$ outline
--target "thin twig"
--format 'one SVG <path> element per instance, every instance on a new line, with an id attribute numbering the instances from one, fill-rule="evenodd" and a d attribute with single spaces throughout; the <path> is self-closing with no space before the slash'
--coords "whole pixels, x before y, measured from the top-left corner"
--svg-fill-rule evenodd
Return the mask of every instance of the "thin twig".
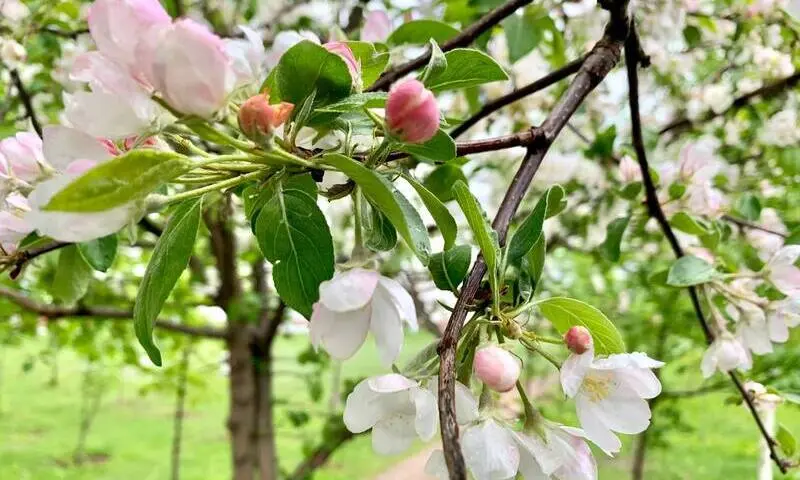
<path id="1" fill-rule="evenodd" d="M 684 253 L 658 201 L 656 190 L 650 174 L 643 139 L 639 107 L 638 74 L 637 69 L 639 52 L 633 34 L 626 43 L 625 55 L 629 89 L 629 102 L 631 114 L 631 123 L 633 142 L 643 178 L 649 214 L 656 219 L 669 242 L 676 257 L 681 258 Z M 770 449 L 771 456 L 783 474 L 787 469 L 786 463 L 779 456 L 776 449 L 777 443 L 765 427 L 751 397 L 747 392 L 734 372 L 729 372 L 731 378 L 749 409 L 763 437 Z M 696 316 L 705 334 L 706 339 L 709 344 L 714 341 L 714 336 L 705 317 L 695 287 L 688 288 Z"/>
<path id="2" fill-rule="evenodd" d="M 727 221 L 735 224 L 740 227 L 750 229 L 757 230 L 771 234 L 785 239 L 789 237 L 789 235 L 769 228 L 746 220 L 731 216 L 726 214 L 722 218 Z"/>
<path id="3" fill-rule="evenodd" d="M 10 69 L 10 75 L 13 83 L 17 91 L 26 113 L 26 117 L 30 120 L 35 131 L 41 138 L 42 134 L 42 126 L 35 111 L 30 93 L 27 90 L 21 78 L 17 69 Z"/>
<path id="4" fill-rule="evenodd" d="M 326 463 L 331 455 L 339 448 L 357 436 L 343 428 L 334 439 L 324 439 L 322 443 L 308 455 L 304 458 L 306 459 L 296 467 L 292 474 L 287 477 L 287 480 L 303 480 L 309 477 L 309 475 Z"/>
<path id="5" fill-rule="evenodd" d="M 512 14 L 518 9 L 532 2 L 532 0 L 509 0 L 489 12 L 464 30 L 458 35 L 442 44 L 440 49 L 444 52 L 469 45 L 482 34 L 501 22 L 505 18 Z M 412 60 L 384 72 L 373 85 L 369 87 L 366 91 L 376 91 L 387 90 L 392 83 L 415 70 L 425 66 L 431 57 L 431 52 L 429 48 L 426 53 Z"/>

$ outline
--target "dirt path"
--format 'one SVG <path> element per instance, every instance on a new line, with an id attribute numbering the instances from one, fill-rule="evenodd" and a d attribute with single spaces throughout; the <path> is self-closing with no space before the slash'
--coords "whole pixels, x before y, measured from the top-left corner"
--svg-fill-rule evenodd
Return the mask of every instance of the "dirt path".
<path id="1" fill-rule="evenodd" d="M 435 477 L 424 474 L 424 468 L 430 455 L 434 450 L 441 449 L 440 443 L 436 442 L 423 450 L 399 462 L 375 477 L 371 480 L 435 480 Z M 539 397 L 549 391 L 552 387 L 558 383 L 558 376 L 554 375 L 529 381 L 526 389 L 530 399 Z M 501 399 L 501 404 L 507 404 L 509 408 L 514 410 L 518 409 L 516 397 L 516 391 L 513 395 L 509 395 L 505 398 Z"/>

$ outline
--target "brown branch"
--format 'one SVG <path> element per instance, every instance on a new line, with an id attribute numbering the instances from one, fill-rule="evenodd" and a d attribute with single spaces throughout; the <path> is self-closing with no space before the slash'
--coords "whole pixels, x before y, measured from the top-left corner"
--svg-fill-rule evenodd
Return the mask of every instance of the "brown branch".
<path id="1" fill-rule="evenodd" d="M 505 3 L 492 10 L 468 27 L 463 30 L 460 34 L 445 42 L 441 46 L 441 51 L 446 52 L 461 47 L 466 47 L 482 34 L 501 22 L 505 18 L 512 14 L 518 9 L 532 2 L 532 0 L 507 0 Z M 425 66 L 432 56 L 429 48 L 426 53 L 410 61 L 385 71 L 367 91 L 376 91 L 387 90 L 392 83 L 415 70 Z"/>
<path id="2" fill-rule="evenodd" d="M 336 450 L 357 436 L 344 428 L 342 428 L 337 437 L 333 439 L 327 439 L 307 456 L 305 460 L 297 466 L 293 472 L 287 478 L 287 480 L 303 480 L 307 478 L 316 470 L 324 465 Z"/>
<path id="3" fill-rule="evenodd" d="M 504 243 L 509 226 L 549 147 L 588 94 L 594 89 L 618 62 L 621 54 L 622 43 L 628 32 L 628 21 L 625 13 L 627 1 L 613 6 L 612 19 L 602 39 L 595 45 L 566 91 L 542 125 L 532 131 L 535 139 L 531 144 L 503 199 L 493 223 L 500 242 Z M 459 431 L 455 415 L 454 387 L 455 383 L 455 353 L 458 340 L 468 307 L 472 302 L 486 272 L 486 264 L 480 255 L 463 286 L 438 349 L 440 357 L 439 388 L 440 425 L 445 457 L 451 479 L 462 480 L 468 478 L 459 443 Z"/>
<path id="4" fill-rule="evenodd" d="M 27 90 L 21 78 L 17 69 L 10 69 L 10 76 L 25 110 L 27 119 L 30 119 L 32 125 L 36 133 L 41 137 L 42 135 L 42 126 L 39 120 L 33 105 L 32 98 L 30 94 Z"/>
<path id="5" fill-rule="evenodd" d="M 78 37 L 82 35 L 90 33 L 88 28 L 84 28 L 73 30 L 67 31 L 56 29 L 58 28 L 48 26 L 41 29 L 40 32 L 45 33 L 64 38 L 76 39 Z"/>
<path id="6" fill-rule="evenodd" d="M 584 56 L 575 60 L 531 83 L 517 89 L 486 104 L 470 117 L 460 124 L 450 133 L 451 137 L 456 138 L 465 132 L 471 127 L 498 110 L 519 100 L 545 89 L 575 73 L 579 70 L 586 57 Z"/>
<path id="7" fill-rule="evenodd" d="M 735 224 L 740 227 L 750 229 L 757 230 L 771 234 L 785 239 L 789 237 L 789 235 L 777 231 L 746 220 L 731 216 L 726 214 L 722 218 L 727 221 Z"/>
<path id="8" fill-rule="evenodd" d="M 676 257 L 681 258 L 684 254 L 683 250 L 666 218 L 658 200 L 656 190 L 651 177 L 644 146 L 639 107 L 638 74 L 639 51 L 635 36 L 631 35 L 626 43 L 625 54 L 629 91 L 629 103 L 631 114 L 632 133 L 634 146 L 642 174 L 649 214 L 656 219 L 669 242 Z M 735 372 L 731 371 L 729 375 L 739 391 L 770 450 L 771 456 L 783 474 L 787 472 L 787 463 L 777 454 L 777 443 L 766 428 L 757 411 L 752 398 L 745 389 Z M 696 316 L 705 334 L 707 344 L 713 342 L 714 336 L 709 326 L 701 307 L 696 289 L 690 286 L 688 289 Z"/>
<path id="9" fill-rule="evenodd" d="M 69 307 L 65 306 L 49 305 L 41 303 L 16 290 L 0 286 L 0 296 L 31 312 L 45 317 L 49 320 L 56 320 L 72 318 L 90 318 L 100 320 L 130 320 L 134 317 L 132 310 L 128 310 L 103 306 L 92 307 L 79 305 Z M 164 320 L 157 320 L 155 326 L 163 330 L 197 337 L 221 339 L 226 337 L 225 330 L 212 327 L 197 327 Z"/>
<path id="10" fill-rule="evenodd" d="M 800 70 L 794 74 L 783 79 L 774 82 L 739 97 L 734 100 L 730 107 L 719 113 L 714 112 L 710 112 L 701 119 L 696 120 L 692 120 L 687 117 L 681 118 L 673 121 L 660 129 L 659 134 L 660 135 L 673 131 L 677 134 L 692 128 L 696 125 L 724 115 L 730 111 L 737 110 L 747 105 L 753 100 L 759 97 L 766 99 L 777 95 L 786 90 L 790 89 L 800 82 Z"/>
<path id="11" fill-rule="evenodd" d="M 67 246 L 72 245 L 71 243 L 61 242 L 56 241 L 49 244 L 23 251 L 12 255 L 13 260 L 11 262 L 14 266 L 9 275 L 11 279 L 15 279 L 19 277 L 25 265 L 30 261 L 40 256 Z"/>

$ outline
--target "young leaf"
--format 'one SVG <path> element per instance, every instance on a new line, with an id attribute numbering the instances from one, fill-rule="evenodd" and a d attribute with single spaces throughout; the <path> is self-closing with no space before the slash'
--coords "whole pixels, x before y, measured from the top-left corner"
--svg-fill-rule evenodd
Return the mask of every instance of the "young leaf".
<path id="1" fill-rule="evenodd" d="M 579 300 L 563 297 L 555 297 L 541 301 L 538 305 L 540 311 L 544 317 L 548 319 L 561 334 L 565 333 L 573 326 L 582 326 L 588 329 L 592 335 L 596 352 L 602 354 L 625 353 L 625 345 L 621 335 L 611 321 L 598 309 Z"/>
<path id="2" fill-rule="evenodd" d="M 490 279 L 493 279 L 492 286 L 494 294 L 498 292 L 496 283 L 500 259 L 500 249 L 498 239 L 497 232 L 493 230 L 484 211 L 465 183 L 458 181 L 453 187 L 453 193 L 456 200 L 463 212 L 478 244 L 482 253 L 490 274 Z"/>
<path id="3" fill-rule="evenodd" d="M 448 202 L 454 199 L 452 192 L 452 187 L 457 181 L 461 181 L 467 184 L 467 179 L 462 169 L 451 161 L 434 169 L 423 181 L 423 185 L 443 202 Z"/>
<path id="4" fill-rule="evenodd" d="M 362 164 L 342 155 L 336 154 L 330 154 L 322 157 L 322 162 L 338 169 L 359 185 L 364 194 L 373 206 L 379 208 L 423 264 L 427 266 L 430 253 L 430 242 L 426 228 L 419 214 L 402 194 L 396 191 L 389 181 L 374 171 L 367 168 Z"/>
<path id="5" fill-rule="evenodd" d="M 441 44 L 458 34 L 459 30 L 452 26 L 436 20 L 421 19 L 404 23 L 393 32 L 391 34 L 387 40 L 388 45 L 416 44 L 423 45 L 433 40 Z"/>
<path id="6" fill-rule="evenodd" d="M 310 318 L 312 307 L 319 297 L 319 285 L 334 275 L 334 260 L 333 243 L 329 228 L 324 216 L 316 202 L 316 189 L 312 195 L 307 186 L 314 183 L 309 174 L 284 180 L 280 180 L 276 186 L 273 197 L 264 205 L 256 221 L 254 231 L 260 248 L 266 259 L 273 264 L 273 279 L 277 292 L 286 304 L 306 317 Z"/>
<path id="7" fill-rule="evenodd" d="M 470 264 L 471 256 L 471 247 L 467 245 L 459 245 L 447 250 L 432 255 L 429 265 L 431 276 L 437 288 L 442 290 L 457 291 L 458 287 L 466 276 Z"/>
<path id="8" fill-rule="evenodd" d="M 719 274 L 714 266 L 695 256 L 683 256 L 673 264 L 669 271 L 667 279 L 667 284 L 671 286 L 680 287 L 686 287 L 709 282 L 717 278 Z"/>
<path id="9" fill-rule="evenodd" d="M 684 212 L 677 212 L 668 222 L 675 228 L 686 233 L 693 235 L 706 235 L 711 233 L 708 227 L 704 225 L 701 221 Z"/>
<path id="10" fill-rule="evenodd" d="M 416 191 L 420 197 L 436 223 L 444 239 L 444 249 L 447 250 L 451 248 L 455 241 L 457 233 L 457 225 L 455 220 L 445 205 L 431 192 L 409 175 L 404 174 L 403 177 Z"/>
<path id="11" fill-rule="evenodd" d="M 356 59 L 360 64 L 361 68 L 363 88 L 367 88 L 374 83 L 385 69 L 389 61 L 390 55 L 385 45 L 359 41 L 349 41 L 347 43 Z"/>
<path id="12" fill-rule="evenodd" d="M 453 159 L 456 155 L 456 145 L 453 139 L 443 130 L 439 129 L 436 135 L 425 143 L 419 144 L 410 144 L 402 143 L 398 145 L 398 149 L 411 155 L 421 161 L 428 163 L 442 163 Z"/>
<path id="13" fill-rule="evenodd" d="M 51 289 L 51 293 L 56 299 L 65 304 L 72 304 L 79 300 L 86 294 L 92 275 L 92 268 L 86 263 L 75 245 L 71 245 L 63 248 L 59 254 L 58 264 Z"/>
<path id="14" fill-rule="evenodd" d="M 762 206 L 758 197 L 752 194 L 745 194 L 737 200 L 735 208 L 738 213 L 744 218 L 749 221 L 757 221 L 761 214 Z"/>
<path id="15" fill-rule="evenodd" d="M 566 197 L 566 190 L 560 185 L 555 185 L 547 190 L 547 210 L 545 216 L 546 219 L 557 215 L 566 209 L 568 203 Z"/>
<path id="16" fill-rule="evenodd" d="M 532 248 L 528 251 L 523 260 L 522 265 L 530 280 L 533 288 L 534 293 L 539 284 L 541 276 L 544 270 L 544 265 L 546 253 L 546 238 L 543 232 L 537 240 Z"/>
<path id="17" fill-rule="evenodd" d="M 78 244 L 78 248 L 84 260 L 94 269 L 98 271 L 105 272 L 111 267 L 116 256 L 118 245 L 118 239 L 116 233 L 108 236 L 96 239 L 91 241 Z"/>
<path id="18" fill-rule="evenodd" d="M 561 212 L 566 207 L 565 193 L 564 189 L 559 185 L 555 185 L 546 191 L 537 204 L 531 213 L 511 236 L 508 243 L 507 261 L 509 265 L 518 265 L 520 261 L 525 255 L 534 245 L 539 238 L 542 231 L 544 220 Z"/>
<path id="19" fill-rule="evenodd" d="M 94 167 L 79 177 L 53 196 L 44 209 L 52 211 L 85 212 L 98 212 L 110 209 L 144 197 L 162 185 L 177 177 L 190 169 L 191 163 L 189 159 L 173 152 L 161 151 L 149 149 L 140 149 L 131 151 Z"/>
<path id="20" fill-rule="evenodd" d="M 265 86 L 270 89 L 271 101 L 279 99 L 299 106 L 313 91 L 317 91 L 315 105 L 320 106 L 335 102 L 348 96 L 352 89 L 352 78 L 345 62 L 342 58 L 311 41 L 303 40 L 292 47 L 283 54 L 278 64 L 265 82 Z"/>
<path id="21" fill-rule="evenodd" d="M 153 340 L 153 331 L 154 323 L 170 293 L 188 264 L 191 256 L 199 227 L 202 209 L 202 197 L 183 202 L 176 207 L 156 244 L 138 291 L 133 313 L 134 327 L 137 338 L 154 364 L 161 367 L 161 354 Z"/>
<path id="22" fill-rule="evenodd" d="M 542 30 L 536 27 L 535 23 L 530 15 L 511 15 L 502 23 L 506 36 L 506 42 L 508 46 L 509 62 L 515 63 L 536 48 L 542 40 Z"/>
<path id="23" fill-rule="evenodd" d="M 606 257 L 613 262 L 618 262 L 621 254 L 621 242 L 628 225 L 631 218 L 630 216 L 624 216 L 616 219 L 610 222 L 607 227 L 606 237 L 602 245 L 602 249 Z"/>
<path id="24" fill-rule="evenodd" d="M 442 73 L 447 67 L 447 61 L 445 55 L 437 43 L 432 38 L 429 43 L 429 47 L 431 50 L 431 57 L 427 65 L 418 78 L 424 83 L 427 78 L 431 75 Z"/>
<path id="25" fill-rule="evenodd" d="M 317 109 L 315 113 L 345 113 L 358 110 L 364 107 L 377 108 L 384 106 L 388 95 L 384 92 L 368 92 L 351 95 L 338 102 L 326 106 L 322 108 Z"/>
<path id="26" fill-rule="evenodd" d="M 508 76 L 498 63 L 485 53 L 472 49 L 459 48 L 450 51 L 445 54 L 447 62 L 447 69 L 439 73 L 428 76 L 425 85 L 434 92 L 449 90 L 460 89 L 491 82 L 507 80 Z"/>
<path id="27" fill-rule="evenodd" d="M 782 424 L 779 424 L 777 434 L 776 432 L 775 438 L 784 454 L 789 457 L 793 457 L 797 451 L 797 441 L 793 434 Z"/>
<path id="28" fill-rule="evenodd" d="M 397 242 L 397 234 L 396 230 L 387 217 L 381 211 L 365 201 L 362 208 L 362 225 L 366 234 L 364 240 L 365 246 L 371 250 L 376 251 L 388 251 L 394 248 Z"/>

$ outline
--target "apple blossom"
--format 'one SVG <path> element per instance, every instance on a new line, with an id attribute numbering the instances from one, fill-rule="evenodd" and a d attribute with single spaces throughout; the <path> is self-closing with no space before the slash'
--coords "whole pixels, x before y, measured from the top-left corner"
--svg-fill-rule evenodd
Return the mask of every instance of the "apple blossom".
<path id="1" fill-rule="evenodd" d="M 474 361 L 473 365 L 475 376 L 488 387 L 499 392 L 507 392 L 514 388 L 519 377 L 521 369 L 521 360 L 508 351 L 500 347 L 493 345 L 478 349 L 475 353 Z"/>
<path id="2" fill-rule="evenodd" d="M 40 177 L 43 172 L 42 167 L 45 163 L 42 147 L 42 141 L 37 134 L 29 132 L 20 132 L 14 136 L 0 140 L 0 175 L 13 177 L 29 183 Z"/>
<path id="3" fill-rule="evenodd" d="M 709 378 L 717 369 L 721 372 L 726 373 L 737 368 L 744 370 L 749 370 L 752 364 L 752 360 L 745 346 L 728 332 L 724 332 L 715 338 L 704 354 L 701 364 L 701 370 L 704 378 Z"/>
<path id="4" fill-rule="evenodd" d="M 312 344 L 315 348 L 323 347 L 334 359 L 343 360 L 352 357 L 363 343 L 369 330 L 374 334 L 381 362 L 388 366 L 394 362 L 400 352 L 403 341 L 403 322 L 407 323 L 413 330 L 417 329 L 417 317 L 413 300 L 406 290 L 395 280 L 381 276 L 378 272 L 357 268 L 336 274 L 333 279 L 321 283 L 319 290 L 321 298 L 314 305 L 310 326 L 310 336 Z"/>
<path id="5" fill-rule="evenodd" d="M 0 38 L 0 61 L 6 65 L 13 68 L 17 66 L 26 59 L 27 53 L 24 47 L 16 41 L 12 39 L 4 39 Z"/>
<path id="6" fill-rule="evenodd" d="M 381 42 L 385 41 L 391 32 L 392 27 L 390 18 L 386 11 L 380 10 L 373 10 L 366 14 L 364 24 L 361 30 L 360 39 L 367 42 Z"/>
<path id="7" fill-rule="evenodd" d="M 3 201 L 4 204 L 0 210 L 0 245 L 7 254 L 16 249 L 16 244 L 35 229 L 24 218 L 26 212 L 30 210 L 27 200 L 23 196 L 18 193 L 10 193 Z"/>
<path id="8" fill-rule="evenodd" d="M 794 265 L 800 256 L 800 245 L 789 245 L 782 248 L 770 259 L 765 268 L 770 282 L 782 293 L 793 298 L 800 297 L 800 269 Z"/>
<path id="9" fill-rule="evenodd" d="M 438 417 L 436 406 L 436 396 L 427 389 L 422 387 L 416 382 L 398 374 L 389 374 L 366 379 L 360 382 L 347 397 L 344 412 L 344 423 L 349 432 L 360 433 L 372 428 L 372 446 L 376 453 L 387 455 L 401 453 L 409 448 L 415 438 L 427 441 L 432 439 L 437 429 Z"/>
<path id="10" fill-rule="evenodd" d="M 349 46 L 344 42 L 333 41 L 323 44 L 323 47 L 330 52 L 335 54 L 344 60 L 350 73 L 355 90 L 360 91 L 362 87 L 361 72 L 361 66 L 359 60 L 357 60 Z"/>
<path id="11" fill-rule="evenodd" d="M 664 363 L 650 358 L 644 353 L 614 354 L 604 358 L 595 358 L 593 346 L 582 354 L 571 354 L 563 364 L 560 375 L 562 388 L 568 397 L 575 398 L 578 417 L 581 425 L 589 439 L 610 455 L 619 451 L 622 443 L 613 432 L 632 434 L 640 433 L 649 426 L 651 414 L 647 399 L 656 397 L 661 391 L 660 381 L 651 369 L 662 367 Z"/>
<path id="12" fill-rule="evenodd" d="M 633 158 L 628 155 L 622 156 L 619 166 L 619 172 L 621 180 L 625 183 L 629 183 L 641 180 L 641 171 L 639 165 Z"/>
<path id="13" fill-rule="evenodd" d="M 225 45 L 222 39 L 197 22 L 187 19 L 182 19 L 163 29 L 141 45 L 139 52 L 146 64 L 145 75 L 155 89 L 163 95 L 165 101 L 178 112 L 208 118 L 225 105 L 228 95 L 235 86 L 236 78 L 230 59 L 225 51 Z"/>
<path id="14" fill-rule="evenodd" d="M 386 105 L 386 119 L 390 133 L 396 136 L 401 140 L 408 143 L 423 143 L 432 138 L 438 132 L 440 115 L 436 99 L 431 91 L 427 90 L 419 80 L 409 78 L 395 83 L 390 89 Z"/>
<path id="15" fill-rule="evenodd" d="M 789 329 L 800 325 L 800 298 L 786 298 L 781 300 L 772 302 L 768 305 L 766 312 L 767 318 L 767 325 L 770 341 L 777 343 L 785 343 L 789 338 Z"/>
<path id="16" fill-rule="evenodd" d="M 238 26 L 239 30 L 244 34 L 245 39 L 225 39 L 225 50 L 228 56 L 231 60 L 232 67 L 236 77 L 236 86 L 252 84 L 259 86 L 266 76 L 266 51 L 264 47 L 262 36 L 257 31 L 245 26 Z"/>
<path id="17" fill-rule="evenodd" d="M 2 0 L 0 3 L 0 18 L 5 18 L 13 22 L 19 22 L 29 15 L 30 11 L 26 5 L 21 0 Z"/>
<path id="18" fill-rule="evenodd" d="M 589 330 L 581 326 L 572 326 L 564 336 L 564 342 L 570 351 L 577 354 L 583 354 L 593 346 L 593 341 Z"/>
<path id="19" fill-rule="evenodd" d="M 784 239 L 781 235 L 777 235 L 757 229 L 748 229 L 744 232 L 747 239 L 759 252 L 759 257 L 766 261 L 780 249 L 784 244 Z M 769 229 L 784 235 L 788 234 L 788 230 L 775 209 L 769 208 L 764 208 L 761 212 L 759 220 L 759 224 Z"/>
<path id="20" fill-rule="evenodd" d="M 267 138 L 272 135 L 273 130 L 285 122 L 290 116 L 294 108 L 294 104 L 284 102 L 274 105 L 269 103 L 269 93 L 260 93 L 250 98 L 241 105 L 238 116 L 239 127 L 247 137 L 256 140 Z"/>
<path id="21" fill-rule="evenodd" d="M 304 40 L 308 40 L 318 44 L 320 43 L 319 37 L 314 33 L 308 30 L 294 31 L 290 30 L 280 32 L 276 35 L 266 58 L 266 63 L 269 68 L 274 68 L 278 63 L 283 54 L 293 46 Z"/>
<path id="22" fill-rule="evenodd" d="M 123 95 L 101 92 L 88 92 L 82 91 L 71 94 L 64 93 L 64 117 L 71 126 L 97 137 L 105 137 L 115 139 L 121 139 L 128 136 L 146 132 L 151 127 L 156 111 L 154 105 L 141 103 Z"/>

